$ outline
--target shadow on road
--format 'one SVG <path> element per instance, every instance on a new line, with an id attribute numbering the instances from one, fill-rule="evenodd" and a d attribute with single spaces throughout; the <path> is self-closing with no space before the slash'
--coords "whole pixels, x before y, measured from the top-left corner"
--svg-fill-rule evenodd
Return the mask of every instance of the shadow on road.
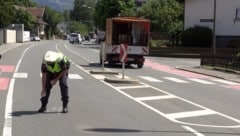
<path id="1" fill-rule="evenodd" d="M 43 113 L 39 113 L 36 111 L 15 111 L 11 113 L 11 116 L 16 117 L 25 116 L 30 115 L 43 114 L 49 114 L 60 113 L 58 112 L 53 111 L 53 112 L 48 111 Z"/>
<path id="2" fill-rule="evenodd" d="M 127 129 L 111 128 L 91 128 L 89 129 L 85 129 L 83 130 L 91 132 L 108 133 L 142 133 L 146 132 L 146 133 L 150 132 L 151 134 L 151 132 L 156 133 L 167 133 L 171 134 L 169 133 L 184 134 L 192 134 L 192 132 L 186 131 L 175 131 L 167 130 L 169 131 L 163 130 L 156 131 L 154 130 L 145 130 L 131 129 Z M 240 135 L 240 133 L 234 133 L 218 132 L 201 132 L 199 133 L 205 134 L 222 135 L 233 136 Z"/>

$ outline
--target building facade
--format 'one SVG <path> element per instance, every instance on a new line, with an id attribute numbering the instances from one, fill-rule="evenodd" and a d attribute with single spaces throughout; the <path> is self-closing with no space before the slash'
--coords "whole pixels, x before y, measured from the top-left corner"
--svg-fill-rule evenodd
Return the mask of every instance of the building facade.
<path id="1" fill-rule="evenodd" d="M 205 26 L 210 28 L 213 29 L 214 25 L 214 13 L 216 13 L 215 16 L 216 21 L 215 22 L 215 27 L 216 43 L 217 47 L 225 47 L 229 46 L 230 43 L 235 40 L 239 40 L 240 42 L 240 0 L 216 0 L 216 3 L 214 2 L 215 0 L 185 0 L 184 27 L 185 29 L 196 26 L 196 25 L 201 26 Z"/>

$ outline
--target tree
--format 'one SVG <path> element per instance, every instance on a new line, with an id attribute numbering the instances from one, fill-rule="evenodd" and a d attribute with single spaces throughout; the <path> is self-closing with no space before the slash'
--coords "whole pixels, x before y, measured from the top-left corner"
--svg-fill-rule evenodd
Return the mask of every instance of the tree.
<path id="1" fill-rule="evenodd" d="M 8 2 L 0 1 L 0 28 L 3 28 L 11 24 L 13 19 L 14 19 L 14 11 L 15 9 L 10 2 Z"/>
<path id="2" fill-rule="evenodd" d="M 176 0 L 148 0 L 146 4 L 142 6 L 143 7 L 138 10 L 138 16 L 144 17 L 150 19 L 151 21 L 151 31 L 159 32 L 163 32 L 170 35 L 183 30 L 183 4 L 175 1 Z"/>
<path id="3" fill-rule="evenodd" d="M 77 32 L 83 35 L 87 35 L 88 31 L 87 25 L 85 24 L 79 23 L 81 22 L 74 21 L 70 21 L 68 24 L 68 28 L 71 33 Z"/>
<path id="4" fill-rule="evenodd" d="M 97 26 L 101 29 L 105 29 L 106 19 L 107 18 L 119 16 L 134 16 L 135 14 L 136 7 L 135 6 L 135 0 L 98 0 L 98 1 L 95 8 L 94 18 L 95 26 Z"/>
<path id="5" fill-rule="evenodd" d="M 16 24 L 24 24 L 24 26 L 25 30 L 26 30 L 30 31 L 34 26 L 36 23 L 32 17 L 29 13 L 23 10 L 16 10 L 14 18 L 12 22 Z"/>
<path id="6" fill-rule="evenodd" d="M 70 11 L 68 10 L 64 10 L 63 14 L 64 18 L 65 21 L 69 21 L 70 19 Z"/>
<path id="7" fill-rule="evenodd" d="M 51 38 L 53 35 L 57 35 L 59 31 L 58 31 L 57 27 L 58 23 L 64 20 L 64 19 L 63 15 L 59 12 L 52 9 L 48 7 L 45 8 L 44 17 L 43 16 L 44 20 L 45 21 L 49 24 L 46 27 L 47 34 L 47 38 Z"/>
<path id="8" fill-rule="evenodd" d="M 74 5 L 73 10 L 70 11 L 70 15 L 71 19 L 77 21 L 81 22 L 88 21 L 92 20 L 92 15 L 93 11 L 92 9 L 93 9 L 95 4 L 95 0 L 74 0 Z"/>

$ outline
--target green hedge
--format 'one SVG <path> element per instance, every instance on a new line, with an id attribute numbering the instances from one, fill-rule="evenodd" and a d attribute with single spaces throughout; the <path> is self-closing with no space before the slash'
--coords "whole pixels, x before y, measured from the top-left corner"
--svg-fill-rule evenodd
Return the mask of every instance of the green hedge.
<path id="1" fill-rule="evenodd" d="M 182 33 L 181 42 L 183 47 L 211 47 L 213 38 L 213 33 L 211 29 L 207 27 L 197 26 L 193 27 L 187 29 Z"/>

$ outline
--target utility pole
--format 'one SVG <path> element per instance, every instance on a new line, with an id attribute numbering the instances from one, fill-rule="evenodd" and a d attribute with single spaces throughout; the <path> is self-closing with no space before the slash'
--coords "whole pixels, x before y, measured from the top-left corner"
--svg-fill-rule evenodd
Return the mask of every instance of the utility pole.
<path id="1" fill-rule="evenodd" d="M 214 0 L 214 8 L 213 21 L 213 53 L 214 57 L 216 53 L 216 7 L 217 3 L 216 5 L 216 0 Z"/>

